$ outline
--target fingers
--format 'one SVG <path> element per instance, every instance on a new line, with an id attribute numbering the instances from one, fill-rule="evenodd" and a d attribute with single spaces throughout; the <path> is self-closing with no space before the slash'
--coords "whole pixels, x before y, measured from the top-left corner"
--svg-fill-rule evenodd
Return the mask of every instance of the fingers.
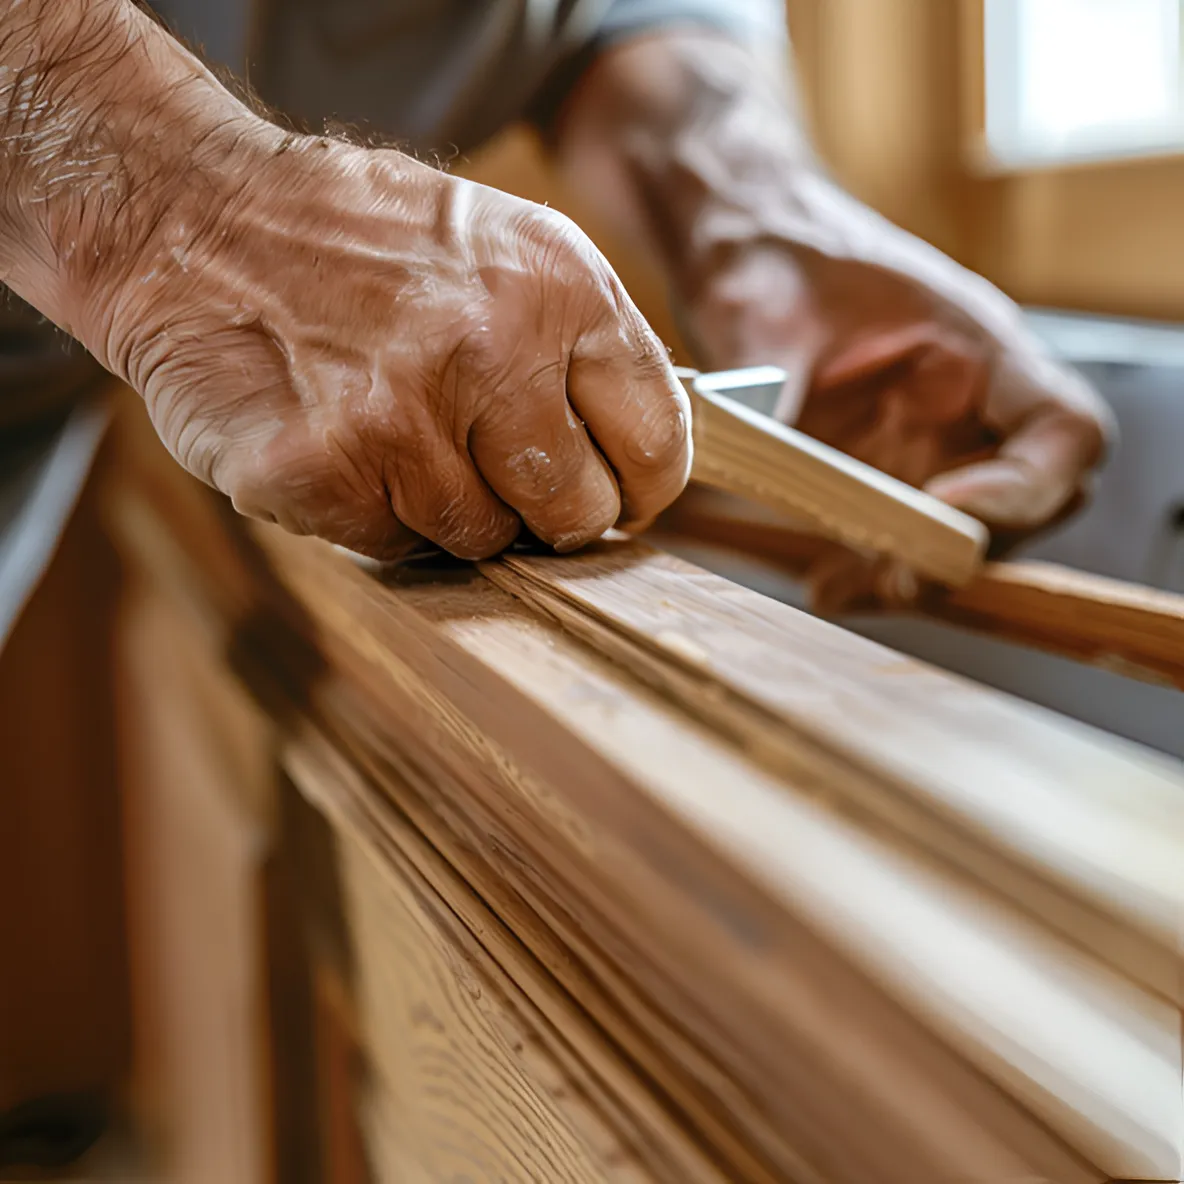
<path id="1" fill-rule="evenodd" d="M 521 528 L 520 518 L 493 491 L 475 467 L 471 456 L 441 435 L 433 440 L 420 438 L 413 447 L 396 451 L 392 463 L 387 461 L 385 483 L 393 516 L 411 529 L 459 558 L 474 560 L 492 557 L 513 543 Z"/>
<path id="2" fill-rule="evenodd" d="M 618 524 L 624 529 L 639 529 L 650 522 L 682 492 L 691 472 L 690 404 L 659 342 L 622 292 L 619 305 L 579 339 L 573 352 L 567 377 L 567 396 L 614 472 L 621 500 Z"/>
<path id="3" fill-rule="evenodd" d="M 934 477 L 924 487 L 930 493 L 999 529 L 1028 531 L 1052 521 L 1072 499 L 1079 497 L 1112 432 L 1110 413 L 1099 397 L 1077 376 L 1043 359 L 1035 359 L 1035 369 L 1024 359 L 1007 358 L 997 366 L 986 408 L 988 422 L 1006 434 L 994 457 L 966 465 Z"/>
<path id="4" fill-rule="evenodd" d="M 620 497 L 615 478 L 567 402 L 562 361 L 530 377 L 511 397 L 499 399 L 481 412 L 469 433 L 468 446 L 476 468 L 504 503 L 514 508 L 534 535 L 561 551 L 568 551 L 600 537 L 620 516 Z"/>
<path id="5" fill-rule="evenodd" d="M 302 420 L 260 454 L 248 473 L 239 474 L 232 491 L 235 508 L 249 516 L 277 523 L 293 533 L 315 535 L 362 555 L 385 561 L 401 558 L 422 537 L 461 558 L 483 559 L 509 547 L 521 529 L 518 516 L 496 497 L 475 469 L 467 453 L 430 426 L 374 441 L 352 431 L 337 432 Z"/>

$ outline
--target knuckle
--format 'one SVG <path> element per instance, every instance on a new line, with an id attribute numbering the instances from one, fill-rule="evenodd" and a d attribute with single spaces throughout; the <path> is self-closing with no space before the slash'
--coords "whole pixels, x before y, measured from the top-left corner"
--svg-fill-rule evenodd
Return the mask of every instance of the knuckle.
<path id="1" fill-rule="evenodd" d="M 447 419 L 468 419 L 497 395 L 515 389 L 521 374 L 521 338 L 498 330 L 496 323 L 482 311 L 471 310 L 458 320 L 451 343 L 442 350 L 438 364 L 437 409 Z"/>
<path id="2" fill-rule="evenodd" d="M 549 206 L 532 206 L 526 216 L 526 232 L 539 240 L 556 244 L 570 248 L 580 249 L 591 245 L 591 241 L 573 219 L 560 211 Z"/>

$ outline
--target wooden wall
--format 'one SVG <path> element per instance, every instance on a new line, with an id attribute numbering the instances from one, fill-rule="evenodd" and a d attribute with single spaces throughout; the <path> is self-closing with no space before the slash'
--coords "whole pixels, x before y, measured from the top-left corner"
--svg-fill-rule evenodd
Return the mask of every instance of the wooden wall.
<path id="1" fill-rule="evenodd" d="M 1184 155 L 1002 173 L 985 168 L 982 147 L 982 0 L 787 0 L 797 73 L 819 152 L 845 186 L 884 214 L 986 275 L 1022 302 L 1166 319 L 1184 318 Z M 685 359 L 665 304 L 663 284 L 654 264 L 616 242 L 591 209 L 582 208 L 549 171 L 538 147 L 527 134 L 514 130 L 462 167 L 469 175 L 565 210 L 584 225 L 607 253 L 659 333 Z"/>

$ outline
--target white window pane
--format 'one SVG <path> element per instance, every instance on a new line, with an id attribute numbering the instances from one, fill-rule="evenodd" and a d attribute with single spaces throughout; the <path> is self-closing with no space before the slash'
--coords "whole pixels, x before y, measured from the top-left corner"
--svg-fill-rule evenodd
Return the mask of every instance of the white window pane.
<path id="1" fill-rule="evenodd" d="M 988 0 L 987 48 L 988 136 L 999 155 L 1043 155 L 1137 148 L 1178 140 L 1181 134 L 1180 0 Z"/>

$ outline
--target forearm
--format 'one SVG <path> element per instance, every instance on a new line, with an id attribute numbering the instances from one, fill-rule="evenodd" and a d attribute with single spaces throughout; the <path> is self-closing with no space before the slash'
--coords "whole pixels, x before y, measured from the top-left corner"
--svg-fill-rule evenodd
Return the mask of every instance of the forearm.
<path id="1" fill-rule="evenodd" d="M 265 155 L 281 137 L 234 99 L 194 57 L 127 0 L 10 0 L 0 8 L 0 278 L 52 320 L 102 354 L 106 302 L 114 288 L 141 259 L 145 242 L 166 222 L 196 223 L 229 199 L 226 159 L 249 150 L 247 141 L 260 140 L 258 151 Z"/>
<path id="2" fill-rule="evenodd" d="M 582 188 L 658 251 L 682 295 L 687 295 L 737 252 L 773 239 L 806 234 L 819 168 L 803 128 L 787 61 L 762 57 L 758 51 L 718 35 L 684 30 L 643 37 L 608 51 L 589 69 L 561 113 L 556 135 L 559 158 Z"/>
<path id="3" fill-rule="evenodd" d="M 940 293 L 986 287 L 936 250 L 908 236 L 846 193 L 827 174 L 810 147 L 786 56 L 779 45 L 775 56 L 711 33 L 673 30 L 630 41 L 603 54 L 581 80 L 561 113 L 556 130 L 557 154 L 576 187 L 616 220 L 620 228 L 641 238 L 656 252 L 669 277 L 675 302 L 693 313 L 685 327 L 702 365 L 729 366 L 763 356 L 785 334 L 786 310 L 804 286 L 815 290 L 844 284 L 846 262 L 907 272 Z M 1001 336 L 1013 332 L 1010 313 L 984 292 L 984 316 Z"/>

